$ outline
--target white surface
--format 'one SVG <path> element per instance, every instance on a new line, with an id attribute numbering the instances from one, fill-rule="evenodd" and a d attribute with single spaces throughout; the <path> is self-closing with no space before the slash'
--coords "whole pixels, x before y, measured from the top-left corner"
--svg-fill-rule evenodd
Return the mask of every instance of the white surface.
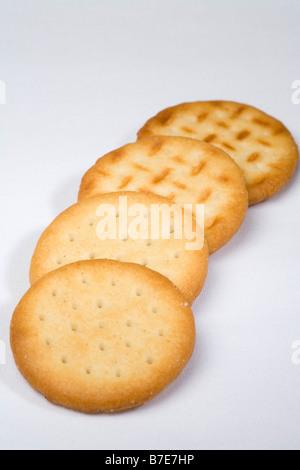
<path id="1" fill-rule="evenodd" d="M 270 201 L 251 209 L 242 230 L 230 244 L 211 258 L 210 272 L 204 292 L 194 306 L 198 333 L 197 346 L 193 359 L 179 380 L 153 401 L 138 409 L 110 416 L 85 416 L 53 406 L 32 390 L 16 370 L 9 348 L 9 324 L 14 308 L 29 286 L 28 272 L 31 255 L 38 237 L 52 219 L 75 201 L 81 177 L 99 156 L 134 139 L 136 132 L 148 118 L 165 107 L 185 101 L 205 99 L 231 99 L 256 105 L 285 122 L 300 144 L 300 106 L 292 103 L 292 83 L 300 77 L 299 21 L 300 5 L 298 0 L 46 0 L 0 0 L 0 79 L 6 82 L 8 103 L 0 106 L 0 202 L 1 206 L 0 339 L 7 345 L 7 365 L 0 365 L 0 448 L 9 449 L 268 449 L 300 449 L 300 367 L 292 364 L 292 342 L 300 339 L 299 256 L 299 171 L 289 187 Z"/>

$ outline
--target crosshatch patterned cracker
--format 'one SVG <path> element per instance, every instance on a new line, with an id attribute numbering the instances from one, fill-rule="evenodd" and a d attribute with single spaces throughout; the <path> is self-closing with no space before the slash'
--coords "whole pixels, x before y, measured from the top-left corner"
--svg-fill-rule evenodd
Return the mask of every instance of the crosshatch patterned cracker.
<path id="1" fill-rule="evenodd" d="M 191 241 L 185 235 L 184 218 L 183 209 L 162 197 L 152 194 L 132 192 L 122 192 L 102 195 L 86 199 L 64 211 L 46 230 L 38 242 L 31 264 L 30 277 L 32 284 L 47 273 L 67 264 L 82 260 L 93 259 L 113 259 L 125 262 L 137 263 L 159 272 L 171 280 L 179 289 L 191 305 L 200 293 L 206 280 L 208 268 L 208 248 L 199 226 L 199 250 L 189 250 Z M 157 239 L 152 238 L 152 208 L 170 209 L 166 222 L 167 235 L 163 234 L 161 224 L 158 227 Z M 145 237 L 138 240 L 130 237 L 130 230 L 135 220 L 137 224 L 146 223 L 145 233 L 142 233 L 142 227 L 138 226 L 136 236 Z M 125 203 L 126 233 L 120 233 L 123 216 L 120 212 L 120 205 Z M 181 239 L 176 239 L 175 222 L 181 225 L 178 236 L 182 235 Z M 138 211 L 140 218 L 126 216 L 131 213 L 132 209 Z M 192 232 L 197 236 L 195 225 Z M 178 219 L 174 209 L 178 209 Z M 112 210 L 112 218 L 107 217 Z M 112 233 L 107 234 L 109 226 Z M 101 221 L 104 227 L 99 226 Z"/>
<path id="2" fill-rule="evenodd" d="M 296 144 L 292 136 L 286 127 L 276 119 L 253 107 L 239 103 L 224 101 L 186 103 L 163 110 L 156 116 L 150 119 L 138 133 L 138 139 L 151 135 L 157 135 L 180 136 L 193 138 L 210 143 L 226 151 L 242 169 L 245 175 L 249 194 L 249 204 L 253 205 L 270 198 L 284 188 L 290 181 L 295 171 L 299 157 L 299 152 Z"/>
<path id="3" fill-rule="evenodd" d="M 25 295 L 14 312 L 11 325 L 11 346 L 17 366 L 30 385 L 53 403 L 82 412 L 91 413 L 117 411 L 141 405 L 156 396 L 177 378 L 192 357 L 195 341 L 195 324 L 193 314 L 185 299 L 167 278 L 140 265 L 104 260 L 81 261 L 65 266 L 48 274 L 34 284 Z"/>
<path id="4" fill-rule="evenodd" d="M 187 204 L 205 204 L 205 234 L 208 244 L 210 253 L 213 253 L 229 242 L 239 229 L 246 215 L 248 204 L 248 196 L 243 173 L 236 163 L 223 151 L 207 143 L 203 143 L 196 140 L 181 137 L 154 136 L 144 138 L 133 144 L 129 144 L 102 157 L 86 174 L 83 178 L 79 194 L 79 201 L 100 194 L 124 190 L 129 191 L 150 192 L 158 194 L 183 206 Z"/>

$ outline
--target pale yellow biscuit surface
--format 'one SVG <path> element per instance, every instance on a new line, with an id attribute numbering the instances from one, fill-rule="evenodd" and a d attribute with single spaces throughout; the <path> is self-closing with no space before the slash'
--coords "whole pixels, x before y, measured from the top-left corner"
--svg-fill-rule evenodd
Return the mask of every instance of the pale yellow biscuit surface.
<path id="1" fill-rule="evenodd" d="M 243 174 L 237 164 L 223 151 L 209 144 L 190 139 L 179 137 L 156 136 L 144 138 L 133 144 L 129 144 L 102 157 L 86 174 L 83 178 L 79 194 L 79 201 L 99 194 L 124 190 L 156 193 L 183 206 L 187 204 L 205 204 L 205 233 L 210 253 L 215 252 L 227 243 L 239 229 L 245 217 L 248 206 L 248 195 Z"/>
<path id="2" fill-rule="evenodd" d="M 86 199 L 64 211 L 45 231 L 38 243 L 32 260 L 30 274 L 31 283 L 35 282 L 47 273 L 67 264 L 82 260 L 95 259 L 110 259 L 140 264 L 160 273 L 169 278 L 179 289 L 191 304 L 200 293 L 206 280 L 208 266 L 208 248 L 203 236 L 199 240 L 199 249 L 191 251 L 190 241 L 185 236 L 183 208 L 177 207 L 182 237 L 177 239 L 174 229 L 174 216 L 175 205 L 171 202 L 162 197 L 152 194 L 132 192 L 122 192 L 102 195 Z M 162 234 L 162 227 L 158 226 L 158 239 L 154 239 L 152 231 L 152 209 L 170 207 L 170 217 L 166 224 L 169 233 Z M 126 233 L 120 233 L 122 223 L 125 224 Z M 128 216 L 136 210 L 139 218 Z M 131 238 L 131 229 L 136 229 L 133 233 Z M 144 234 L 141 226 L 144 223 Z"/>
<path id="3" fill-rule="evenodd" d="M 195 340 L 195 327 L 193 313 L 184 298 L 168 279 L 153 271 L 138 265 L 105 260 L 78 262 L 53 271 L 35 283 L 23 298 L 14 312 L 11 325 L 11 346 L 17 366 L 32 387 L 45 396 L 50 402 L 85 413 L 110 412 L 135 407 L 148 401 L 159 393 L 178 377 L 192 356 Z"/>
<path id="4" fill-rule="evenodd" d="M 254 107 L 238 103 L 225 101 L 202 102 L 186 103 L 166 109 L 148 121 L 138 134 L 139 139 L 151 135 L 185 136 L 208 142 L 226 151 L 242 169 L 245 175 L 249 194 L 249 204 L 253 205 L 272 197 L 287 185 L 295 172 L 299 157 L 299 153 L 296 143 L 287 128 L 279 121 Z"/>

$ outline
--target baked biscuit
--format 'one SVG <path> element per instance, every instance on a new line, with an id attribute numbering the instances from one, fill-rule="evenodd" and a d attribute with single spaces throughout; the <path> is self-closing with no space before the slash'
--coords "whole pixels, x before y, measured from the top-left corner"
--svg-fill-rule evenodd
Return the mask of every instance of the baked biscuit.
<path id="1" fill-rule="evenodd" d="M 50 402 L 75 410 L 88 413 L 109 412 L 127 409 L 143 404 L 157 395 L 178 377 L 192 356 L 195 340 L 195 327 L 193 313 L 182 295 L 169 280 L 157 273 L 139 265 L 102 260 L 79 262 L 65 266 L 48 274 L 34 284 L 25 295 L 14 312 L 11 325 L 11 345 L 16 363 L 20 371 L 33 388 L 45 396 Z"/>
<path id="2" fill-rule="evenodd" d="M 200 293 L 206 280 L 208 265 L 208 248 L 201 230 L 199 226 L 199 250 L 190 250 L 190 241 L 185 237 L 183 209 L 162 197 L 152 194 L 132 192 L 122 192 L 102 195 L 86 199 L 64 211 L 46 230 L 38 242 L 31 264 L 30 277 L 32 284 L 49 272 L 67 264 L 82 260 L 93 259 L 113 259 L 125 262 L 141 264 L 168 277 L 179 289 L 191 304 Z M 166 237 L 162 231 L 162 226 L 159 226 L 157 239 L 152 238 L 152 208 L 160 207 L 164 209 L 164 205 L 169 209 L 177 209 L 180 214 L 178 221 L 182 237 L 177 240 L 174 225 L 175 215 L 170 211 L 169 219 L 166 223 Z M 142 234 L 142 227 L 138 227 L 132 238 L 129 231 L 141 223 L 145 224 L 145 230 Z M 125 215 L 123 223 L 127 217 L 126 233 L 121 233 L 121 219 Z M 112 211 L 110 227 L 111 233 L 104 234 L 104 229 L 107 233 L 108 214 Z M 137 209 L 141 218 L 129 217 L 133 209 Z M 120 209 L 120 204 L 125 204 L 125 210 Z M 103 220 L 103 227 L 99 224 Z M 196 227 L 194 233 L 196 238 Z"/>
<path id="3" fill-rule="evenodd" d="M 148 121 L 138 134 L 138 138 L 153 135 L 181 136 L 193 138 L 210 143 L 226 151 L 242 169 L 245 175 L 249 194 L 249 204 L 253 205 L 272 197 L 287 185 L 295 172 L 299 157 L 299 153 L 296 143 L 287 128 L 278 120 L 251 106 L 233 102 L 223 101 L 186 103 L 166 109 Z"/>
<path id="4" fill-rule="evenodd" d="M 223 151 L 207 143 L 203 143 L 196 140 L 179 137 L 151 136 L 127 145 L 104 156 L 86 174 L 83 178 L 79 194 L 79 201 L 99 194 L 124 190 L 156 193 L 183 206 L 187 204 L 205 204 L 205 234 L 208 244 L 210 253 L 215 252 L 227 243 L 239 229 L 245 217 L 248 206 L 248 196 L 243 173 L 233 160 Z"/>

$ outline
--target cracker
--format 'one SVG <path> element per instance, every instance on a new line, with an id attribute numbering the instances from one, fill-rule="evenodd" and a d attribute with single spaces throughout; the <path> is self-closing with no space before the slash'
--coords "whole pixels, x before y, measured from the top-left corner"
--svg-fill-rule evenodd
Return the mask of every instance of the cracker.
<path id="1" fill-rule="evenodd" d="M 199 245 L 199 250 L 190 250 L 189 241 L 185 236 L 183 208 L 176 206 L 180 213 L 182 238 L 176 239 L 173 217 L 166 223 L 169 230 L 168 238 L 164 236 L 160 227 L 158 239 L 153 239 L 151 211 L 153 206 L 166 206 L 174 210 L 174 204 L 162 197 L 152 194 L 132 192 L 121 192 L 97 196 L 93 198 L 86 199 L 64 211 L 46 230 L 38 242 L 31 264 L 30 277 L 32 284 L 47 273 L 67 264 L 88 259 L 110 259 L 140 264 L 160 273 L 170 279 L 179 289 L 191 304 L 200 293 L 206 280 L 208 268 L 208 249 L 202 235 Z M 130 238 L 130 231 L 132 218 L 128 217 L 126 235 L 119 232 L 120 204 L 121 199 L 126 202 L 127 209 L 124 214 L 130 214 L 130 208 L 141 207 L 140 212 L 148 226 L 147 233 L 143 234 L 138 226 L 137 234 L 141 239 Z M 102 219 L 98 209 L 107 205 L 112 206 L 115 213 L 112 218 L 111 236 L 116 239 L 109 238 L 102 240 L 99 236 L 99 224 Z M 138 204 L 143 206 L 134 206 Z"/>
<path id="2" fill-rule="evenodd" d="M 65 266 L 44 276 L 27 292 L 14 312 L 11 325 L 11 345 L 16 363 L 20 371 L 33 388 L 45 396 L 50 402 L 78 411 L 89 413 L 117 411 L 141 405 L 157 395 L 178 377 L 192 356 L 195 342 L 195 326 L 192 312 L 182 295 L 168 279 L 153 271 L 138 265 L 105 260 L 79 262 Z"/>
<path id="3" fill-rule="evenodd" d="M 159 135 L 180 136 L 193 138 L 210 143 L 226 151 L 242 169 L 246 178 L 250 206 L 259 203 L 273 196 L 285 187 L 291 179 L 295 171 L 299 158 L 299 152 L 296 144 L 291 134 L 285 126 L 276 119 L 251 106 L 233 102 L 221 101 L 186 103 L 166 109 L 148 121 L 138 134 L 139 139 L 151 135 Z"/>
<path id="4" fill-rule="evenodd" d="M 202 143 L 196 140 L 179 137 L 154 136 L 145 138 L 135 143 L 127 145 L 102 157 L 86 174 L 83 178 L 79 194 L 79 200 L 94 196 L 98 194 L 124 190 L 156 193 L 182 206 L 186 204 L 205 204 L 205 233 L 210 253 L 215 252 L 227 243 L 239 229 L 245 217 L 248 206 L 248 197 L 244 177 L 241 170 L 229 156 L 224 152 L 207 143 Z"/>

